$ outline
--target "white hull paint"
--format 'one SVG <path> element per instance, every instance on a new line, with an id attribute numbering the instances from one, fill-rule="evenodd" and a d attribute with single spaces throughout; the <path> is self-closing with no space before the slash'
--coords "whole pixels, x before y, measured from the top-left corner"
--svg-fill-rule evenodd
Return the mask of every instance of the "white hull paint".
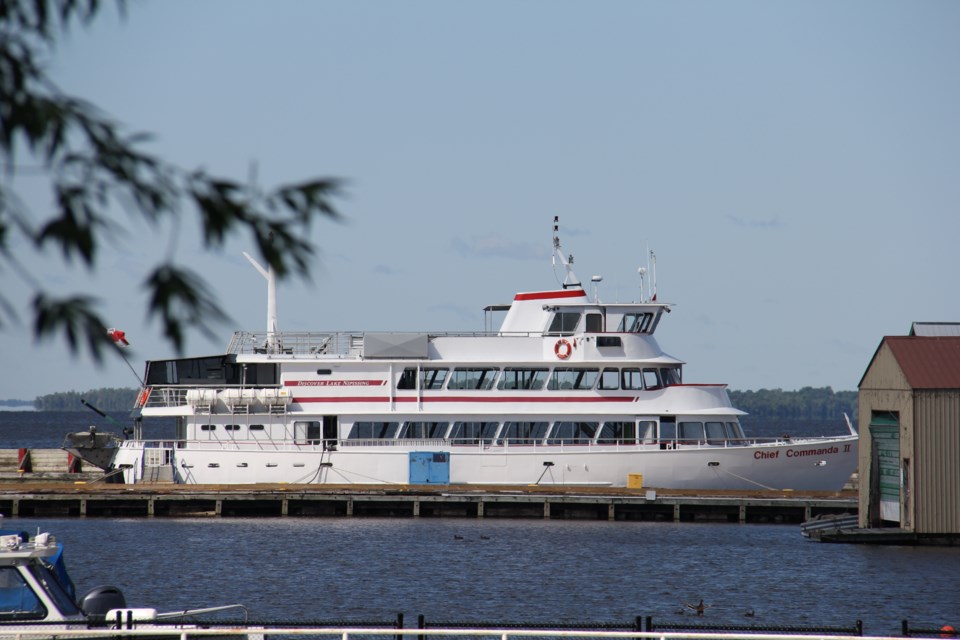
<path id="1" fill-rule="evenodd" d="M 321 445 L 307 445 L 266 451 L 249 443 L 226 447 L 194 442 L 176 451 L 177 482 L 192 484 L 246 484 L 269 483 L 311 484 L 409 484 L 410 452 L 440 452 L 449 453 L 449 484 L 598 486 L 625 487 L 632 474 L 645 487 L 684 489 L 750 489 L 837 490 L 848 480 L 857 456 L 857 437 L 847 436 L 839 438 L 795 440 L 791 442 L 721 447 L 682 445 L 669 451 L 651 448 L 628 450 L 592 445 L 555 448 L 540 446 L 509 446 L 494 450 L 477 446 L 450 447 L 438 442 L 424 442 L 411 447 L 396 446 L 371 452 L 362 446 L 323 451 Z M 144 443 L 128 442 L 118 455 L 117 462 L 135 468 Z M 127 482 L 141 480 L 130 473 Z"/>

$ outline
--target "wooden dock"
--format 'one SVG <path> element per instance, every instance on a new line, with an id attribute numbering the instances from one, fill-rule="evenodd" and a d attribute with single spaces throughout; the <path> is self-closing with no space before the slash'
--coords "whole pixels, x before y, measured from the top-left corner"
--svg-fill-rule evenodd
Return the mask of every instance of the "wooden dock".
<path id="1" fill-rule="evenodd" d="M 276 517 L 523 518 L 634 521 L 765 523 L 798 524 L 820 514 L 857 513 L 857 498 L 854 492 L 730 491 L 687 491 L 646 489 L 527 486 L 403 485 L 195 485 L 152 484 L 132 485 L 105 484 L 84 479 L 36 481 L 25 475 L 14 479 L 0 479 L 0 514 L 10 517 Z"/>

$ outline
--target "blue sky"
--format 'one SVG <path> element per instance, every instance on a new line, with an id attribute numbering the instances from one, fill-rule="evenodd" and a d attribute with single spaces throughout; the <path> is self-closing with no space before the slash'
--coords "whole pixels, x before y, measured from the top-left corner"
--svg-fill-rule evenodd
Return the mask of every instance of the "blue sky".
<path id="1" fill-rule="evenodd" d="M 342 223 L 320 221 L 310 237 L 322 249 L 311 283 L 287 281 L 279 289 L 280 326 L 289 330 L 482 330 L 484 305 L 509 301 L 515 292 L 548 289 L 557 285 L 549 262 L 552 218 L 560 215 L 562 240 L 582 280 L 601 274 L 600 298 L 607 301 L 635 300 L 648 247 L 657 253 L 659 299 L 677 304 L 657 333 L 663 350 L 687 362 L 685 382 L 727 383 L 735 389 L 820 387 L 854 390 L 882 336 L 907 333 L 912 321 L 960 321 L 958 238 L 960 234 L 960 2 L 797 2 L 329 1 L 170 0 L 132 3 L 124 20 L 109 2 L 94 25 L 68 33 L 49 66 L 63 90 L 91 99 L 128 129 L 155 134 L 147 149 L 179 164 L 245 180 L 254 172 L 262 187 L 322 175 L 348 179 Z M 146 323 L 142 281 L 149 267 L 169 252 L 205 275 L 231 319 L 213 342 L 198 332 L 188 335 L 189 355 L 221 353 L 234 329 L 262 330 L 265 323 L 265 285 L 240 254 L 251 247 L 239 237 L 218 255 L 200 255 L 194 221 L 153 230 L 119 209 L 114 217 L 127 230 L 102 248 L 99 273 L 63 267 L 55 253 L 22 260 L 52 292 L 98 295 L 105 318 L 128 334 L 130 360 L 139 374 L 145 360 L 172 356 L 156 323 Z M 0 398 L 26 398 L 58 391 L 137 385 L 122 360 L 98 368 L 69 356 L 62 342 L 34 345 L 25 314 L 20 325 L 0 331 L 0 360 L 18 363 L 0 372 Z M 21 174 L 11 184 L 39 216 L 50 207 L 41 178 Z M 13 271 L 0 272 L 5 295 L 25 310 L 30 291 Z"/>

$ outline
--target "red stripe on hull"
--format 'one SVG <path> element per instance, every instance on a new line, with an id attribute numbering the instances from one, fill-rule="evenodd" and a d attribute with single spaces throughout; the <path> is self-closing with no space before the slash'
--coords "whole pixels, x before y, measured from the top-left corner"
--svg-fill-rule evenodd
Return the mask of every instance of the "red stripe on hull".
<path id="1" fill-rule="evenodd" d="M 468 402 L 487 403 L 570 403 L 576 402 L 591 403 L 614 403 L 635 402 L 638 398 L 634 396 L 598 397 L 585 398 L 571 397 L 491 397 L 484 398 L 462 397 L 430 397 L 420 398 L 403 396 L 392 399 L 398 403 L 410 403 L 419 401 L 426 403 L 464 403 Z M 390 402 L 390 397 L 372 396 L 359 396 L 355 397 L 294 397 L 292 401 L 301 404 L 308 403 L 371 403 Z"/>

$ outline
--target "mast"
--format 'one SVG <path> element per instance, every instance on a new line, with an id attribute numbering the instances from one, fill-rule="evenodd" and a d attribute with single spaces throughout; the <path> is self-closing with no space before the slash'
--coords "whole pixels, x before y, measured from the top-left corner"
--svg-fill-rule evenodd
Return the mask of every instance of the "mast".
<path id="1" fill-rule="evenodd" d="M 559 237 L 559 216 L 555 216 L 553 224 L 553 246 L 554 250 L 553 261 L 554 268 L 557 264 L 557 260 L 564 267 L 566 272 L 563 284 L 563 289 L 572 288 L 577 288 L 582 286 L 579 280 L 574 273 L 572 267 L 574 260 L 573 256 L 566 257 L 562 252 Z"/>
<path id="2" fill-rule="evenodd" d="M 254 267 L 267 281 L 267 334 L 265 347 L 268 353 L 278 352 L 277 335 L 279 332 L 278 325 L 276 291 L 276 281 L 274 271 L 269 264 L 266 269 L 258 263 L 252 256 L 245 252 L 242 253 Z"/>

